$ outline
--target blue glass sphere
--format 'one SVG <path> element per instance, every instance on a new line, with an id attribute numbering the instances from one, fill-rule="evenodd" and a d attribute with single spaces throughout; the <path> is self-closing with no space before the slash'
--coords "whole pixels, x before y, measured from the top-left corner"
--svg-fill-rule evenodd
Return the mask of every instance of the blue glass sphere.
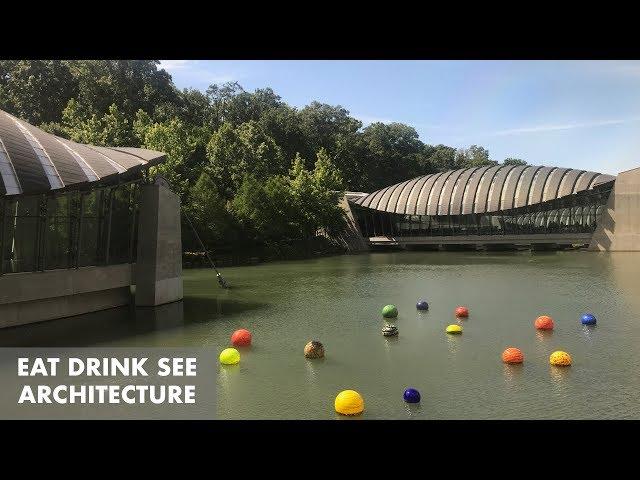
<path id="1" fill-rule="evenodd" d="M 592 314 L 590 313 L 586 313 L 582 315 L 581 319 L 581 323 L 584 325 L 595 325 L 597 321 L 596 317 Z"/>
<path id="2" fill-rule="evenodd" d="M 404 397 L 405 402 L 410 403 L 419 403 L 421 399 L 421 395 L 420 395 L 419 391 L 413 388 L 407 388 L 404 393 L 403 397 Z"/>
<path id="3" fill-rule="evenodd" d="M 428 310 L 429 306 L 426 300 L 419 300 L 416 305 L 416 308 L 419 310 Z"/>

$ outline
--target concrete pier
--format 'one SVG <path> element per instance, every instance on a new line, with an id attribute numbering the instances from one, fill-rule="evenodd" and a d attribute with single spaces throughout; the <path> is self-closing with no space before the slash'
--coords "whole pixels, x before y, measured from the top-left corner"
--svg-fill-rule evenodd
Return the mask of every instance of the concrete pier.
<path id="1" fill-rule="evenodd" d="M 142 197 L 139 216 L 140 220 L 138 234 L 136 274 L 136 289 L 135 302 L 137 306 L 155 306 L 177 301 L 183 299 L 182 264 L 181 228 L 180 198 L 172 192 L 164 179 L 158 178 L 154 184 L 146 185 L 142 188 Z"/>
<path id="2" fill-rule="evenodd" d="M 618 175 L 612 191 L 609 197 L 606 210 L 603 214 L 589 246 L 589 250 L 612 251 L 640 251 L 640 167 L 628 171 L 622 172 Z"/>

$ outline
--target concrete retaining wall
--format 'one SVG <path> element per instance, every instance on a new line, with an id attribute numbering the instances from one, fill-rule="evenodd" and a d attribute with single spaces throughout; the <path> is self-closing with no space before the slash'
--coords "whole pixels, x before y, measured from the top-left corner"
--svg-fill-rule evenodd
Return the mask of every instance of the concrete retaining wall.
<path id="1" fill-rule="evenodd" d="M 613 190 L 609 197 L 607 207 L 600 221 L 589 246 L 589 250 L 612 251 L 640 251 L 640 167 L 619 174 L 616 179 Z"/>
<path id="2" fill-rule="evenodd" d="M 132 282 L 134 265 L 129 264 L 84 267 L 77 269 L 17 273 L 0 276 L 0 328 L 71 316 L 126 305 L 131 302 L 130 286 Z"/>

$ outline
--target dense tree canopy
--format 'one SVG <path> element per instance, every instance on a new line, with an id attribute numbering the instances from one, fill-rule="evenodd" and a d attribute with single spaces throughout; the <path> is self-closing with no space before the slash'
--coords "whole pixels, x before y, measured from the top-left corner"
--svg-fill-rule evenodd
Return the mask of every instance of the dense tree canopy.
<path id="1" fill-rule="evenodd" d="M 472 145 L 467 148 L 424 144 L 413 127 L 400 123 L 373 123 L 365 127 L 343 107 L 314 102 L 300 109 L 288 105 L 270 87 L 247 92 L 236 82 L 210 86 L 205 92 L 192 89 L 178 90 L 169 75 L 154 60 L 28 60 L 0 60 L 0 108 L 56 134 L 84 143 L 115 146 L 138 146 L 166 152 L 168 161 L 154 170 L 169 180 L 210 243 L 241 245 L 311 237 L 317 230 L 339 228 L 344 218 L 336 200 L 342 190 L 371 191 L 419 175 L 451 169 L 498 164 L 482 146 Z M 506 158 L 504 164 L 519 165 L 527 163 L 517 158 Z"/>

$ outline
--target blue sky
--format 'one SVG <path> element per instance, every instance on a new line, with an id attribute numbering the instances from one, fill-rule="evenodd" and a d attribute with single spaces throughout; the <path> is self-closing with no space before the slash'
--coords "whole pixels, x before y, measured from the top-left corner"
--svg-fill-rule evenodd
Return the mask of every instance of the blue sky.
<path id="1" fill-rule="evenodd" d="M 472 144 L 482 145 L 489 150 L 491 158 L 500 161 L 507 157 L 519 157 L 533 164 L 579 168 L 614 174 L 640 165 L 640 61 L 231 61 L 165 60 L 161 65 L 171 74 L 178 88 L 193 87 L 204 91 L 211 84 L 237 80 L 247 91 L 269 86 L 291 106 L 302 107 L 314 100 L 334 105 L 341 105 L 366 124 L 377 121 L 406 123 L 416 128 L 424 143 L 466 147 Z"/>

